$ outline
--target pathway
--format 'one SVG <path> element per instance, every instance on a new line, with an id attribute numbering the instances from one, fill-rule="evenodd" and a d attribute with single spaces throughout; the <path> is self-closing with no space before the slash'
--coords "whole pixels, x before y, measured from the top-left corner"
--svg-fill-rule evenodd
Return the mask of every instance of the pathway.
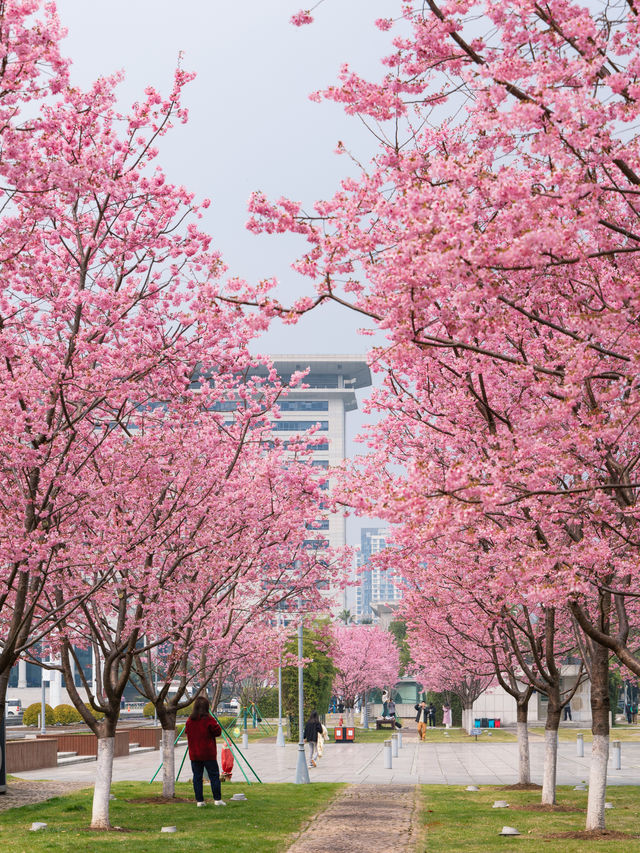
<path id="1" fill-rule="evenodd" d="M 29 779 L 13 779 L 8 784 L 6 793 L 0 796 L 0 812 L 16 807 L 42 802 L 53 797 L 65 795 L 79 789 L 86 787 L 86 782 L 60 781 L 37 781 Z"/>
<path id="2" fill-rule="evenodd" d="M 417 828 L 414 822 L 417 805 L 417 792 L 414 786 L 389 785 L 384 787 L 369 785 L 352 785 L 341 791 L 326 810 L 315 817 L 286 853 L 327 853 L 331 851 L 364 851 L 387 850 L 396 853 L 410 853 L 415 849 Z"/>

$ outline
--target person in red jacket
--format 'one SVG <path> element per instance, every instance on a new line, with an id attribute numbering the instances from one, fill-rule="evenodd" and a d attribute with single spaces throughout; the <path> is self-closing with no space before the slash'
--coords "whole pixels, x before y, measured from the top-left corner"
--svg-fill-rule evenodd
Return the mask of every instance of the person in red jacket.
<path id="1" fill-rule="evenodd" d="M 217 760 L 216 738 L 222 734 L 219 723 L 209 714 L 209 703 L 206 697 L 200 695 L 194 703 L 192 712 L 186 723 L 186 730 L 189 753 L 193 774 L 193 785 L 197 806 L 202 807 L 206 805 L 203 795 L 203 774 L 205 767 L 209 777 L 215 806 L 226 806 L 221 797 L 221 787 L 219 769 Z"/>

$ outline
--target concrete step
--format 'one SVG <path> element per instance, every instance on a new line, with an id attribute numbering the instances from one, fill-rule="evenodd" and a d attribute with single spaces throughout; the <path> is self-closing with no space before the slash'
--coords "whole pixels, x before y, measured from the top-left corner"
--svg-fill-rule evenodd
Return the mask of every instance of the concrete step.
<path id="1" fill-rule="evenodd" d="M 65 766 L 82 763 L 92 762 L 96 761 L 97 756 L 80 756 L 76 754 L 66 758 L 62 758 L 58 757 L 57 766 Z"/>
<path id="2" fill-rule="evenodd" d="M 130 743 L 130 752 L 134 749 L 138 748 L 140 746 L 139 743 L 135 742 L 131 742 L 133 743 Z"/>
<path id="3" fill-rule="evenodd" d="M 154 747 L 142 747 L 137 745 L 135 746 L 130 746 L 129 754 L 137 754 L 155 751 Z"/>
<path id="4" fill-rule="evenodd" d="M 77 752 L 72 751 L 64 752 L 66 751 L 62 751 L 57 753 L 57 756 L 58 760 L 73 757 L 77 755 Z"/>

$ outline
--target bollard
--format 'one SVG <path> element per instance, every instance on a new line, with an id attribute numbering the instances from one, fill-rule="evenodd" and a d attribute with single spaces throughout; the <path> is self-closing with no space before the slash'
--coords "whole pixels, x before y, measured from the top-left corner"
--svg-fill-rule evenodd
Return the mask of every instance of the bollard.
<path id="1" fill-rule="evenodd" d="M 243 731 L 242 738 L 242 746 L 243 750 L 248 748 L 248 733 L 247 731 Z"/>
<path id="2" fill-rule="evenodd" d="M 391 736 L 392 748 L 392 756 L 397 759 L 398 755 L 398 737 L 395 733 Z"/>
<path id="3" fill-rule="evenodd" d="M 397 732 L 398 744 L 398 748 L 401 749 L 403 748 L 402 737 L 402 732 L 400 731 Z"/>
<path id="4" fill-rule="evenodd" d="M 621 769 L 621 743 L 618 739 L 612 742 L 613 749 L 614 769 L 619 770 Z"/>
<path id="5" fill-rule="evenodd" d="M 578 733 L 576 742 L 577 752 L 577 757 L 584 757 L 584 736 L 582 733 Z"/>
<path id="6" fill-rule="evenodd" d="M 385 740 L 383 747 L 384 761 L 384 765 L 385 769 L 392 769 L 392 747 L 391 740 Z"/>

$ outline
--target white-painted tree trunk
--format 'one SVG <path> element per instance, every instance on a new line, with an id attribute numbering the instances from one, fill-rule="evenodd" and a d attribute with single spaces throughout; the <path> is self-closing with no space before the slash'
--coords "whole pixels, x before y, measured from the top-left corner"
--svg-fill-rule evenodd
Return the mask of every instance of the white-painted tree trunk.
<path id="1" fill-rule="evenodd" d="M 113 765 L 115 737 L 107 737 L 98 739 L 97 752 L 97 759 L 91 825 L 91 829 L 110 829 L 109 814 L 109 802 Z"/>
<path id="2" fill-rule="evenodd" d="M 545 729 L 545 747 L 542 798 L 542 804 L 555 804 L 556 800 L 556 785 L 557 763 L 558 739 L 557 730 Z"/>
<path id="3" fill-rule="evenodd" d="M 593 738 L 590 767 L 589 786 L 586 825 L 587 830 L 605 829 L 605 806 L 607 775 L 607 767 L 609 755 L 609 735 L 594 735 Z"/>
<path id="4" fill-rule="evenodd" d="M 162 751 L 163 773 L 163 790 L 162 792 L 164 797 L 175 797 L 175 741 L 176 733 L 175 729 L 162 729 Z"/>
<path id="5" fill-rule="evenodd" d="M 517 722 L 518 760 L 519 758 L 518 769 L 518 784 L 530 784 L 531 779 L 530 772 L 530 753 L 527 722 Z"/>

